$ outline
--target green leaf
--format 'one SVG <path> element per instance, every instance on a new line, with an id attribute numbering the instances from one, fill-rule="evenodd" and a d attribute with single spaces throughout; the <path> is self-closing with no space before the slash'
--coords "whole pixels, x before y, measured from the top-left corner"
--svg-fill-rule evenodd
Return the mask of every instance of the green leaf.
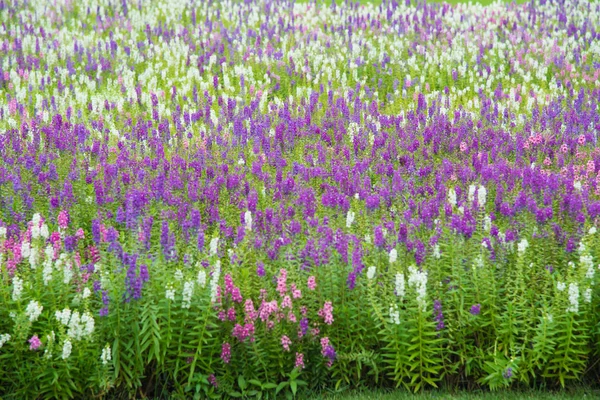
<path id="1" fill-rule="evenodd" d="M 278 394 L 281 390 L 287 386 L 288 386 L 289 383 L 287 382 L 283 382 L 279 383 L 279 384 L 276 389 L 276 394 Z"/>

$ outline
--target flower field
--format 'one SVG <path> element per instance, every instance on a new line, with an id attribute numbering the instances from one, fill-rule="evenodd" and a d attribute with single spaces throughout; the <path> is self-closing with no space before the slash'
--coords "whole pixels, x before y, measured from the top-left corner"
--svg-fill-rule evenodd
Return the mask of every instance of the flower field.
<path id="1" fill-rule="evenodd" d="M 0 0 L 0 398 L 303 398 L 310 394 L 365 388 L 445 389 L 558 388 L 600 379 L 600 145 L 600 3 L 541 0 L 524 4 L 446 4 L 385 0 L 381 4 L 296 2 L 284 0 L 206 1 Z"/>

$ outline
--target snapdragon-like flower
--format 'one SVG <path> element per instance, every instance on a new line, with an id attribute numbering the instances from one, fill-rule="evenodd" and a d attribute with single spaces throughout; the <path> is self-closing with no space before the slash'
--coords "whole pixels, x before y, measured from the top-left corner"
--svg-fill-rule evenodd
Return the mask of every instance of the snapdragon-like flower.
<path id="1" fill-rule="evenodd" d="M 402 299 L 405 295 L 405 278 L 403 273 L 397 273 L 395 277 L 395 294 Z"/>
<path id="2" fill-rule="evenodd" d="M 21 278 L 17 276 L 15 276 L 12 281 L 13 285 L 12 298 L 13 301 L 18 301 L 20 300 L 23 289 L 23 282 Z"/>
<path id="3" fill-rule="evenodd" d="M 567 312 L 571 312 L 576 313 L 579 311 L 579 288 L 577 284 L 575 283 L 571 283 L 569 284 L 568 295 L 569 305 L 566 310 Z"/>
<path id="4" fill-rule="evenodd" d="M 251 211 L 247 210 L 244 214 L 245 230 L 248 231 L 252 231 L 252 224 L 253 222 L 252 215 Z"/>
<path id="5" fill-rule="evenodd" d="M 300 370 L 304 368 L 305 367 L 304 360 L 304 354 L 302 353 L 298 353 L 297 351 L 296 355 L 295 366 L 296 369 Z"/>
<path id="6" fill-rule="evenodd" d="M 218 242 L 219 244 L 219 239 L 218 237 L 216 238 L 212 238 L 209 245 L 209 254 L 212 256 L 217 254 Z"/>
<path id="7" fill-rule="evenodd" d="M 62 352 L 62 359 L 65 360 L 69 358 L 71 354 L 72 348 L 72 344 L 70 340 L 66 340 L 63 345 Z"/>
<path id="8" fill-rule="evenodd" d="M 557 290 L 560 292 L 564 291 L 566 288 L 566 283 L 562 282 L 557 282 Z"/>
<path id="9" fill-rule="evenodd" d="M 225 342 L 222 346 L 221 358 L 224 363 L 227 364 L 230 362 L 231 356 L 231 346 L 229 343 Z"/>
<path id="10" fill-rule="evenodd" d="M 346 220 L 346 227 L 349 228 L 351 227 L 355 219 L 355 214 L 353 211 L 349 210 L 347 213 Z"/>
<path id="11" fill-rule="evenodd" d="M 33 301 L 30 301 L 26 308 L 25 314 L 26 314 L 30 321 L 30 322 L 34 322 L 38 319 L 42 312 L 44 307 L 37 301 L 31 300 Z"/>
<path id="12" fill-rule="evenodd" d="M 417 297 L 416 298 L 418 306 L 421 311 L 425 311 L 426 307 L 426 298 L 427 272 L 418 270 L 413 266 L 409 266 L 409 275 L 408 282 L 409 286 L 415 289 Z"/>
<path id="13" fill-rule="evenodd" d="M 394 248 L 390 250 L 389 255 L 389 263 L 392 264 L 396 262 L 397 260 L 398 254 L 396 249 Z"/>
<path id="14" fill-rule="evenodd" d="M 333 313 L 333 309 L 332 302 L 327 300 L 324 304 L 323 309 L 319 310 L 318 315 L 323 318 L 325 323 L 329 325 L 330 325 L 334 322 Z"/>
<path id="15" fill-rule="evenodd" d="M 28 341 L 30 344 L 30 350 L 32 350 L 33 351 L 38 349 L 41 345 L 42 344 L 41 341 L 37 335 L 33 335 Z"/>
<path id="16" fill-rule="evenodd" d="M 591 288 L 587 288 L 584 292 L 583 296 L 585 304 L 586 303 L 591 303 L 592 297 L 592 290 Z"/>
<path id="17" fill-rule="evenodd" d="M 309 276 L 308 280 L 307 281 L 307 286 L 310 291 L 311 289 L 311 291 L 316 289 L 316 280 L 315 276 Z"/>
<path id="18" fill-rule="evenodd" d="M 285 351 L 290 351 L 290 346 L 292 343 L 288 336 L 284 335 L 281 338 L 281 342 L 282 346 Z"/>
<path id="19" fill-rule="evenodd" d="M 518 254 L 521 256 L 525 253 L 526 249 L 529 247 L 529 243 L 527 239 L 523 238 L 518 244 L 517 247 Z"/>
<path id="20" fill-rule="evenodd" d="M 4 345 L 6 343 L 11 340 L 11 335 L 7 333 L 5 334 L 0 334 L 0 347 L 1 349 Z"/>
<path id="21" fill-rule="evenodd" d="M 453 207 L 455 207 L 457 204 L 457 198 L 456 191 L 453 189 L 455 188 L 449 188 L 447 194 L 447 200 L 449 204 Z"/>
<path id="22" fill-rule="evenodd" d="M 197 281 L 198 286 L 201 286 L 199 287 L 204 288 L 206 284 L 206 272 L 202 269 L 198 271 L 197 278 L 196 283 Z"/>
<path id="23" fill-rule="evenodd" d="M 221 271 L 221 265 L 220 260 L 216 260 L 215 266 L 210 284 L 211 294 L 211 302 L 214 303 L 217 299 L 217 292 L 219 279 Z"/>
<path id="24" fill-rule="evenodd" d="M 593 261 L 593 257 L 590 255 L 581 255 L 580 258 L 580 263 L 582 267 L 586 269 L 586 278 L 588 279 L 592 279 L 594 278 L 595 270 Z"/>
<path id="25" fill-rule="evenodd" d="M 173 301 L 175 300 L 175 291 L 172 285 L 168 285 L 166 291 L 165 290 L 165 295 L 166 299 Z"/>
<path id="26" fill-rule="evenodd" d="M 189 309 L 191 305 L 191 300 L 193 293 L 194 286 L 194 282 L 192 281 L 185 281 L 183 289 L 182 308 L 187 309 Z"/>
<path id="27" fill-rule="evenodd" d="M 106 344 L 102 351 L 100 359 L 101 359 L 102 364 L 106 366 L 112 359 L 112 353 L 110 345 Z"/>
<path id="28" fill-rule="evenodd" d="M 372 266 L 367 269 L 367 277 L 370 281 L 371 280 L 375 277 L 376 271 L 376 267 L 374 266 Z"/>
<path id="29" fill-rule="evenodd" d="M 389 309 L 390 321 L 393 324 L 398 325 L 400 324 L 400 320 L 398 306 L 395 304 L 391 304 Z"/>

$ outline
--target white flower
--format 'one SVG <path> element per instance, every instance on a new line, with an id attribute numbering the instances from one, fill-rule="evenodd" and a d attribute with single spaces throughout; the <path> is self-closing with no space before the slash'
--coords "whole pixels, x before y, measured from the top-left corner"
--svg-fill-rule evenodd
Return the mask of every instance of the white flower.
<path id="1" fill-rule="evenodd" d="M 561 292 L 565 290 L 566 288 L 566 284 L 563 282 L 558 282 L 557 285 L 557 290 Z"/>
<path id="2" fill-rule="evenodd" d="M 101 360 L 103 365 L 107 365 L 109 361 L 113 360 L 112 359 L 112 355 L 111 348 L 108 344 L 102 349 Z"/>
<path id="3" fill-rule="evenodd" d="M 40 229 L 40 236 L 45 239 L 48 239 L 49 235 L 49 232 L 47 224 L 43 224 L 41 228 Z"/>
<path id="4" fill-rule="evenodd" d="M 165 293 L 165 297 L 170 300 L 173 301 L 175 300 L 175 291 L 172 286 L 173 285 L 169 285 Z"/>
<path id="5" fill-rule="evenodd" d="M 13 288 L 12 297 L 13 301 L 18 301 L 21 297 L 22 292 L 23 288 L 23 281 L 17 276 L 16 275 L 13 279 Z"/>
<path id="6" fill-rule="evenodd" d="M 21 244 L 21 254 L 22 258 L 26 259 L 29 258 L 30 252 L 31 250 L 30 243 L 26 241 L 23 241 Z"/>
<path id="7" fill-rule="evenodd" d="M 580 263 L 586 270 L 586 278 L 591 279 L 593 279 L 595 272 L 593 261 L 593 257 L 590 255 L 583 255 L 581 256 L 580 257 Z"/>
<path id="8" fill-rule="evenodd" d="M 210 242 L 209 249 L 210 249 L 209 252 L 210 255 L 216 255 L 217 253 L 217 249 L 219 240 L 218 236 L 217 238 L 212 238 Z"/>
<path id="9" fill-rule="evenodd" d="M 483 268 L 484 266 L 484 261 L 482 256 L 480 255 L 479 255 L 475 258 L 474 262 L 474 266 L 478 268 Z"/>
<path id="10" fill-rule="evenodd" d="M 68 325 L 71 315 L 71 311 L 69 308 L 65 308 L 62 312 L 60 311 L 56 311 L 55 314 L 56 319 L 63 325 L 66 326 Z"/>
<path id="11" fill-rule="evenodd" d="M 354 196 L 354 197 L 357 201 L 360 197 L 359 193 L 355 193 Z"/>
<path id="12" fill-rule="evenodd" d="M 88 312 L 84 313 L 86 314 L 83 314 L 80 320 L 81 328 L 82 332 L 82 336 L 91 336 L 94 330 L 95 326 L 95 321 L 92 315 Z"/>
<path id="13" fill-rule="evenodd" d="M 217 260 L 213 273 L 212 278 L 210 283 L 211 293 L 211 302 L 215 302 L 216 300 L 217 291 L 218 285 L 221 269 L 221 265 L 220 260 Z"/>
<path id="14" fill-rule="evenodd" d="M 472 184 L 470 184 L 468 190 L 468 203 L 471 204 L 474 200 L 475 193 L 476 189 L 476 186 Z"/>
<path id="15" fill-rule="evenodd" d="M 85 298 L 83 299 L 90 297 L 91 293 L 90 289 L 87 287 L 85 287 L 82 292 L 82 298 Z"/>
<path id="16" fill-rule="evenodd" d="M 175 279 L 179 281 L 183 280 L 183 273 L 181 269 L 177 269 L 174 274 Z"/>
<path id="17" fill-rule="evenodd" d="M 347 213 L 346 222 L 346 227 L 349 228 L 351 227 L 355 219 L 355 214 L 353 211 L 349 210 Z"/>
<path id="18" fill-rule="evenodd" d="M 5 334 L 0 334 L 0 348 L 2 348 L 4 344 L 10 340 L 11 339 L 11 335 L 7 333 Z"/>
<path id="19" fill-rule="evenodd" d="M 529 246 L 529 243 L 527 239 L 524 238 L 518 243 L 517 248 L 519 255 L 523 255 L 526 250 Z"/>
<path id="20" fill-rule="evenodd" d="M 2 238 L 6 237 L 7 231 L 6 227 L 0 227 L 0 238 Z"/>
<path id="21" fill-rule="evenodd" d="M 245 226 L 245 230 L 250 231 L 252 230 L 252 224 L 253 222 L 252 215 L 251 211 L 247 210 L 244 215 Z"/>
<path id="22" fill-rule="evenodd" d="M 573 184 L 574 189 L 578 191 L 581 191 L 582 189 L 582 185 L 580 181 L 575 181 Z"/>
<path id="23" fill-rule="evenodd" d="M 40 234 L 40 228 L 38 224 L 33 224 L 31 228 L 31 236 L 34 240 L 39 238 Z"/>
<path id="24" fill-rule="evenodd" d="M 65 284 L 69 284 L 69 283 L 72 278 L 73 274 L 70 263 L 66 263 L 64 266 L 63 271 L 63 283 Z"/>
<path id="25" fill-rule="evenodd" d="M 584 293 L 583 295 L 585 303 L 591 303 L 592 295 L 592 290 L 591 288 L 587 288 Z"/>
<path id="26" fill-rule="evenodd" d="M 389 311 L 391 323 L 394 324 L 399 325 L 400 323 L 399 313 L 398 306 L 394 304 L 395 305 L 390 305 Z"/>
<path id="27" fill-rule="evenodd" d="M 191 299 L 193 294 L 194 282 L 192 281 L 185 281 L 183 291 L 182 308 L 189 309 L 191 305 Z"/>
<path id="28" fill-rule="evenodd" d="M 452 207 L 456 206 L 457 202 L 457 196 L 455 191 L 453 188 L 449 188 L 451 189 L 448 189 L 448 195 L 447 193 L 448 202 Z"/>
<path id="29" fill-rule="evenodd" d="M 597 231 L 596 227 L 591 227 L 588 232 L 589 235 L 594 235 Z"/>
<path id="30" fill-rule="evenodd" d="M 398 297 L 403 298 L 405 295 L 405 281 L 404 274 L 400 273 L 397 273 L 395 277 L 395 292 Z"/>
<path id="31" fill-rule="evenodd" d="M 408 280 L 409 287 L 414 287 L 417 295 L 417 302 L 421 311 L 425 311 L 426 305 L 426 296 L 427 272 L 417 270 L 415 266 L 409 266 L 409 272 L 410 274 Z"/>
<path id="32" fill-rule="evenodd" d="M 66 360 L 71 354 L 72 348 L 72 344 L 70 340 L 66 340 L 63 345 L 62 354 L 62 359 Z"/>
<path id="33" fill-rule="evenodd" d="M 198 285 L 203 288 L 205 287 L 206 283 L 206 272 L 202 269 L 198 271 L 197 280 Z"/>
<path id="34" fill-rule="evenodd" d="M 575 283 L 570 283 L 568 293 L 570 306 L 568 307 L 566 311 L 569 312 L 577 313 L 578 312 L 579 304 L 579 289 L 577 284 Z"/>
<path id="35" fill-rule="evenodd" d="M 396 262 L 398 254 L 396 249 L 394 248 L 390 250 L 389 255 L 389 263 L 392 264 Z"/>
<path id="36" fill-rule="evenodd" d="M 372 266 L 368 268 L 367 273 L 367 277 L 370 281 L 371 280 L 374 278 L 376 271 L 376 267 L 374 266 Z"/>
<path id="37" fill-rule="evenodd" d="M 26 308 L 25 314 L 26 314 L 31 322 L 33 322 L 37 321 L 37 320 L 41 314 L 44 307 L 38 302 L 33 300 L 31 301 L 30 301 Z"/>
<path id="38" fill-rule="evenodd" d="M 440 249 L 439 244 L 436 243 L 433 247 L 433 252 L 432 254 L 435 259 L 440 259 L 441 257 Z"/>
<path id="39" fill-rule="evenodd" d="M 487 192 L 486 188 L 482 185 L 480 185 L 477 192 L 478 199 L 478 203 L 479 207 L 484 207 L 486 203 Z"/>

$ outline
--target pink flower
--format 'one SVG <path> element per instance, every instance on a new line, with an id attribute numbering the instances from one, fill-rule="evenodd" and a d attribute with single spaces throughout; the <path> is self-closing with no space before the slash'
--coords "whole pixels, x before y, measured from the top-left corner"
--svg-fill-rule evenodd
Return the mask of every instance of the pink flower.
<path id="1" fill-rule="evenodd" d="M 292 308 L 292 301 L 289 295 L 286 295 L 283 300 L 281 304 L 281 308 L 283 309 L 286 308 Z"/>
<path id="2" fill-rule="evenodd" d="M 331 301 L 327 301 L 321 310 L 319 310 L 318 315 L 323 318 L 324 318 L 324 322 L 329 325 L 331 325 L 332 324 L 334 320 L 333 315 L 333 308 L 332 303 Z"/>
<path id="3" fill-rule="evenodd" d="M 303 357 L 304 359 L 304 355 L 302 353 L 298 353 L 297 351 L 296 355 L 295 368 L 299 369 L 303 369 L 305 367 Z"/>
<path id="4" fill-rule="evenodd" d="M 311 276 L 308 278 L 307 285 L 310 290 L 315 290 L 316 288 L 316 279 L 314 276 Z"/>
<path id="5" fill-rule="evenodd" d="M 38 336 L 36 335 L 35 335 L 31 337 L 28 342 L 30 343 L 30 350 L 37 350 L 41 345 L 42 344 Z"/>
<path id="6" fill-rule="evenodd" d="M 464 142 L 461 142 L 460 146 L 460 150 L 461 152 L 465 152 L 467 149 L 467 143 L 463 141 Z"/>
<path id="7" fill-rule="evenodd" d="M 277 281 L 277 290 L 282 298 L 287 291 L 286 279 L 287 281 L 287 273 L 286 269 L 280 269 L 280 274 Z"/>
<path id="8" fill-rule="evenodd" d="M 585 136 L 583 134 L 578 137 L 578 144 L 583 145 L 585 144 L 586 140 Z"/>
<path id="9" fill-rule="evenodd" d="M 80 240 L 85 238 L 85 234 L 83 229 L 81 228 L 79 228 L 76 232 L 76 238 Z"/>
<path id="10" fill-rule="evenodd" d="M 58 224 L 61 229 L 65 229 L 68 227 L 69 221 L 69 215 L 67 211 L 66 210 L 62 210 L 59 212 L 58 219 L 57 217 Z"/>
<path id="11" fill-rule="evenodd" d="M 288 336 L 285 335 L 281 337 L 281 343 L 285 351 L 290 351 L 290 347 L 289 347 L 292 343 Z"/>
<path id="12" fill-rule="evenodd" d="M 226 342 L 227 343 L 223 343 L 222 348 L 221 358 L 224 363 L 227 364 L 230 362 L 231 354 L 231 346 L 230 344 Z"/>
<path id="13" fill-rule="evenodd" d="M 227 313 L 227 318 L 231 321 L 235 321 L 236 317 L 236 313 L 234 307 L 230 307 Z"/>
<path id="14" fill-rule="evenodd" d="M 293 284 L 291 285 L 292 297 L 295 299 L 301 298 L 302 296 L 301 290 L 297 288 L 295 284 Z"/>

